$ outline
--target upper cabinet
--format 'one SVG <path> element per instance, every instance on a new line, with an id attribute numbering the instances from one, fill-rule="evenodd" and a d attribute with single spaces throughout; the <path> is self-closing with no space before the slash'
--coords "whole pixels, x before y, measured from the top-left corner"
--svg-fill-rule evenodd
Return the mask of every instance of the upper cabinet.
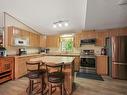
<path id="1" fill-rule="evenodd" d="M 104 47 L 105 45 L 105 41 L 106 37 L 109 37 L 109 31 L 105 30 L 98 30 L 96 31 L 97 35 L 96 40 L 96 44 L 97 46 L 101 46 Z"/>
<path id="2" fill-rule="evenodd" d="M 85 31 L 76 33 L 74 37 L 74 47 L 78 48 L 79 46 L 80 48 L 80 40 L 83 39 L 87 39 L 96 38 L 97 34 L 94 30 L 90 30 L 92 31 Z"/>
<path id="3" fill-rule="evenodd" d="M 30 40 L 29 39 L 29 32 L 25 30 L 24 30 L 11 26 L 12 27 L 8 27 L 8 36 L 7 34 L 8 38 L 8 46 L 14 46 L 14 38 L 18 37 L 16 38 L 22 38 Z"/>
<path id="4" fill-rule="evenodd" d="M 58 48 L 60 44 L 60 36 L 58 35 L 49 35 L 48 37 L 47 35 L 46 42 L 46 47 L 51 48 L 49 47 L 54 48 Z"/>
<path id="5" fill-rule="evenodd" d="M 21 39 L 28 40 L 28 45 L 25 46 L 36 47 L 40 47 L 40 35 L 36 33 L 31 32 L 21 29 L 11 26 L 12 27 L 8 27 L 8 46 L 15 46 L 14 42 L 15 40 L 15 38 L 20 38 Z"/>
<path id="6" fill-rule="evenodd" d="M 39 34 L 37 34 L 30 32 L 30 47 L 40 47 L 40 38 Z"/>
<path id="7" fill-rule="evenodd" d="M 83 33 L 79 32 L 75 34 L 74 37 L 74 42 L 73 40 L 74 44 L 75 49 L 76 48 L 80 47 L 80 39 L 82 35 L 81 34 Z"/>
<path id="8" fill-rule="evenodd" d="M 40 47 L 45 48 L 46 46 L 46 36 L 44 35 L 40 35 Z"/>

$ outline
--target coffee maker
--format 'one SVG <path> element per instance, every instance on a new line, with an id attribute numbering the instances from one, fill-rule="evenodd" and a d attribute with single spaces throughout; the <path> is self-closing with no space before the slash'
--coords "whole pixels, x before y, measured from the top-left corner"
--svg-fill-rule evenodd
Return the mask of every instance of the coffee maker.
<path id="1" fill-rule="evenodd" d="M 25 48 L 20 48 L 19 51 L 19 55 L 23 55 L 27 54 L 27 52 Z"/>
<path id="2" fill-rule="evenodd" d="M 48 53 L 49 53 L 49 50 L 51 49 L 45 48 L 40 48 L 39 53 L 43 54 Z"/>

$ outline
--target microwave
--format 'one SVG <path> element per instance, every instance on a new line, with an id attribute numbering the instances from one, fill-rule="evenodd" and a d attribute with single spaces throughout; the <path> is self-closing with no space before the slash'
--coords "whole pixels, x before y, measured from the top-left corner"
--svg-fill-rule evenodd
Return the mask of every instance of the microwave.
<path id="1" fill-rule="evenodd" d="M 83 45 L 89 45 L 96 44 L 96 39 L 94 38 L 90 39 L 82 39 L 80 42 L 80 46 Z"/>
<path id="2" fill-rule="evenodd" d="M 14 38 L 14 45 L 17 46 L 29 46 L 29 39 L 27 38 Z"/>

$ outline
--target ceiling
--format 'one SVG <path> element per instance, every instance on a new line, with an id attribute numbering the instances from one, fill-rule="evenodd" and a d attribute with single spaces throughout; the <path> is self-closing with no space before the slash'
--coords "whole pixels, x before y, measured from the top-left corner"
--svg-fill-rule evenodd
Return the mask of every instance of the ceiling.
<path id="1" fill-rule="evenodd" d="M 120 5 L 117 3 L 121 0 L 0 0 L 0 11 L 9 13 L 11 15 L 15 17 L 26 24 L 34 29 L 39 32 L 44 34 L 48 34 L 65 33 L 78 32 L 82 30 L 83 29 L 102 29 L 109 28 L 122 27 L 127 26 L 127 5 Z M 65 20 L 69 21 L 69 27 L 64 28 L 54 29 L 52 26 L 53 23 L 58 21 L 61 20 Z"/>
<path id="2" fill-rule="evenodd" d="M 127 3 L 127 0 L 88 0 L 87 3 L 87 9 L 86 16 L 85 25 L 85 29 L 105 29 L 114 28 L 123 27 L 127 26 L 127 4 L 123 5 L 118 5 L 121 3 L 123 2 L 121 1 L 126 1 Z"/>

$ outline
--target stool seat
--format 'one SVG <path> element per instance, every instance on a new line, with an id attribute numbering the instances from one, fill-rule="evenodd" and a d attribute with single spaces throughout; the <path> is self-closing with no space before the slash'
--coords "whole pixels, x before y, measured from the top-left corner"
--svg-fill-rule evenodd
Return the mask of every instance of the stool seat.
<path id="1" fill-rule="evenodd" d="M 46 70 L 38 70 L 40 71 L 36 70 L 34 70 L 28 73 L 27 74 L 26 76 L 30 79 L 34 79 L 42 77 L 46 72 Z"/>
<path id="2" fill-rule="evenodd" d="M 46 85 L 44 78 L 45 76 L 46 70 L 44 69 L 39 68 L 44 65 L 42 65 L 42 62 L 38 61 L 29 61 L 27 62 L 26 63 L 27 69 L 27 73 L 26 77 L 30 78 L 29 79 L 29 85 L 27 89 L 26 90 L 28 94 L 29 95 L 33 95 L 41 93 L 41 95 L 42 95 L 46 94 L 44 92 Z"/>
<path id="3" fill-rule="evenodd" d="M 49 73 L 48 76 L 48 81 L 52 83 L 61 83 L 62 82 L 63 84 L 64 80 L 64 73 L 62 72 L 51 72 L 53 73 Z"/>

